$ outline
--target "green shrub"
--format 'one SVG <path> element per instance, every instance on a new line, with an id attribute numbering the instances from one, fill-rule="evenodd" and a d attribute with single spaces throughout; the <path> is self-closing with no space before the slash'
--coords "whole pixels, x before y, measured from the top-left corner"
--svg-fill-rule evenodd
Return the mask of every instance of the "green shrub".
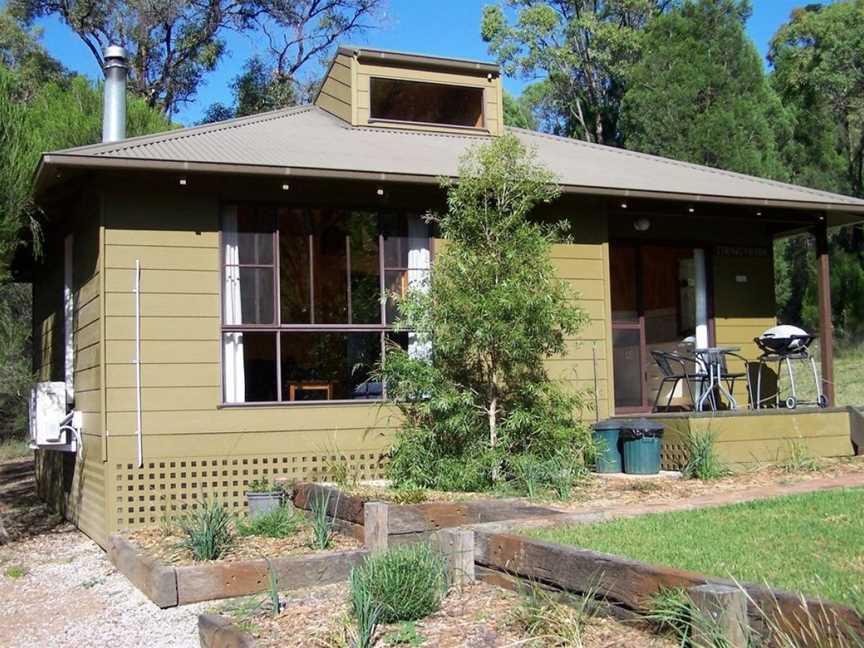
<path id="1" fill-rule="evenodd" d="M 713 480 L 728 476 L 731 472 L 720 459 L 716 453 L 714 432 L 709 431 L 692 433 L 688 436 L 686 446 L 687 446 L 688 460 L 682 470 L 683 476 L 688 479 Z"/>
<path id="2" fill-rule="evenodd" d="M 356 596 L 369 596 L 380 609 L 380 622 L 391 623 L 421 619 L 438 610 L 447 587 L 444 559 L 428 545 L 419 544 L 393 548 L 383 553 L 372 556 L 362 565 L 352 570 L 350 581 L 353 602 Z"/>
<path id="3" fill-rule="evenodd" d="M 329 503 L 331 496 L 331 490 L 317 491 L 311 500 L 312 546 L 313 549 L 325 550 L 330 548 L 332 544 L 335 532 L 334 527 L 334 520 L 328 514 Z"/>
<path id="4" fill-rule="evenodd" d="M 222 504 L 214 500 L 206 500 L 193 512 L 179 519 L 176 526 L 184 537 L 178 544 L 179 549 L 189 551 L 196 561 L 213 560 L 219 559 L 234 543 L 233 521 L 232 516 Z"/>
<path id="5" fill-rule="evenodd" d="M 283 538 L 294 534 L 300 529 L 303 519 L 290 506 L 282 505 L 270 512 L 263 514 L 251 519 L 239 520 L 237 524 L 237 531 L 240 536 L 260 536 L 274 538 Z"/>

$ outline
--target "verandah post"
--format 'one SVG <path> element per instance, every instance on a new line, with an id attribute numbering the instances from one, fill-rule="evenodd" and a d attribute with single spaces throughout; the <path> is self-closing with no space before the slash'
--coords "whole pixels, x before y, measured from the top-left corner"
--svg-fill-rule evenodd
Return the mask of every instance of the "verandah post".
<path id="1" fill-rule="evenodd" d="M 816 242 L 817 266 L 818 305 L 819 313 L 821 367 L 823 392 L 827 400 L 828 406 L 835 406 L 835 397 L 833 363 L 833 348 L 834 342 L 831 301 L 830 266 L 827 226 L 827 219 L 823 214 L 821 222 L 813 229 Z"/>

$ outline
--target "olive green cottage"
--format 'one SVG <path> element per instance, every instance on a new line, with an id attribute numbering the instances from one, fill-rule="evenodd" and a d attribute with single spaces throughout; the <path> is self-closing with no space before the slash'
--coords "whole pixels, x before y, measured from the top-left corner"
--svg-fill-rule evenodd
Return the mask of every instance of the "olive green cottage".
<path id="1" fill-rule="evenodd" d="M 380 296 L 423 283 L 439 244 L 421 215 L 444 205 L 437 179 L 454 175 L 461 155 L 471 146 L 511 131 L 557 175 L 564 193 L 547 214 L 572 221 L 574 242 L 554 247 L 555 266 L 576 291 L 591 320 L 566 357 L 549 360 L 551 374 L 593 393 L 586 419 L 651 409 L 660 379 L 647 351 L 674 347 L 683 337 L 740 347 L 743 355 L 756 356 L 753 338 L 775 323 L 771 245 L 776 237 L 811 230 L 824 250 L 826 227 L 861 219 L 864 201 L 626 151 L 504 126 L 500 72 L 496 64 L 345 47 L 339 49 L 314 104 L 133 139 L 107 136 L 102 144 L 43 154 L 37 174 L 37 198 L 48 216 L 43 257 L 32 264 L 35 364 L 41 391 L 33 404 L 39 486 L 80 528 L 103 546 L 115 529 L 153 525 L 211 495 L 241 511 L 246 483 L 258 477 L 320 477 L 329 457 L 344 456 L 362 478 L 380 478 L 389 440 L 398 420 L 369 374 L 388 338 L 419 354 L 425 352 L 410 334 L 393 332 L 393 308 Z M 828 454 L 850 454 L 850 423 L 846 411 L 827 408 L 813 427 Z M 771 450 L 750 423 L 735 428 L 754 456 Z M 122 52 L 117 53 L 109 72 L 123 82 Z M 823 376 L 830 397 L 830 357 L 823 358 Z M 123 120 L 106 97 L 106 120 Z"/>

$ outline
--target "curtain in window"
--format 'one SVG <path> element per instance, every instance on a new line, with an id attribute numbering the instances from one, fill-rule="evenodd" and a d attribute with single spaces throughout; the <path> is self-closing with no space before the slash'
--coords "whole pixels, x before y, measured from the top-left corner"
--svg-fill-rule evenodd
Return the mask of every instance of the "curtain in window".
<path id="1" fill-rule="evenodd" d="M 429 226 L 420 216 L 408 216 L 408 286 L 410 290 L 428 291 L 431 259 L 430 249 Z M 408 351 L 410 358 L 429 359 L 431 355 L 431 342 L 423 332 L 408 332 Z"/>
<path id="2" fill-rule="evenodd" d="M 224 325 L 238 325 L 242 323 L 241 291 L 239 260 L 239 244 L 237 214 L 236 207 L 228 207 L 223 216 L 223 241 L 225 269 L 223 294 L 224 308 Z M 245 403 L 245 379 L 243 333 L 229 332 L 224 335 L 224 386 L 226 403 Z"/>

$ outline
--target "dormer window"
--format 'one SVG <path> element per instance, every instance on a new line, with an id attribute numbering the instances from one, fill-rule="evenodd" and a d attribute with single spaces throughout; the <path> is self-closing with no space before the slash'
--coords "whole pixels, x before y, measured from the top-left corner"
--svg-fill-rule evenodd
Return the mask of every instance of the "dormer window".
<path id="1" fill-rule="evenodd" d="M 484 128 L 484 112 L 483 108 L 484 94 L 483 88 L 387 78 L 371 77 L 370 82 L 370 120 L 392 121 L 460 127 L 477 128 Z"/>

